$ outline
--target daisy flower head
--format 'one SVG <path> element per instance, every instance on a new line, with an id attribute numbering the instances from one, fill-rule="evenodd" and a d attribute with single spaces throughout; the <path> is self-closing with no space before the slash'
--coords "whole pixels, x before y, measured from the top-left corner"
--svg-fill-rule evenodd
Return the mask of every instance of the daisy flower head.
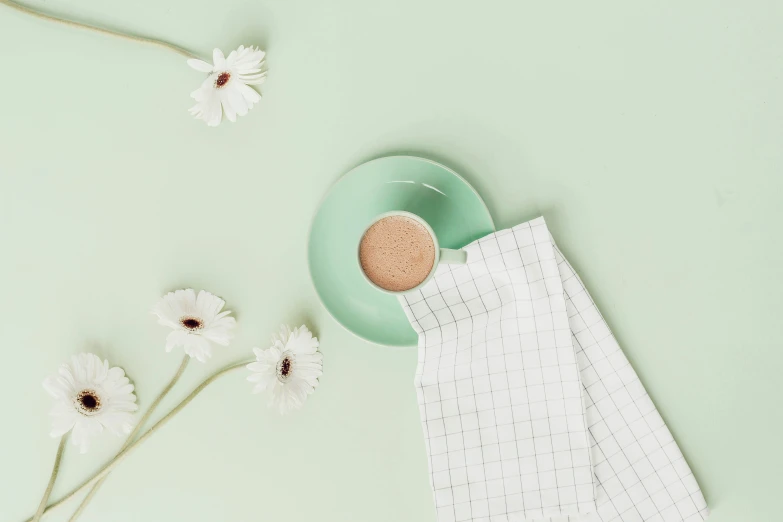
<path id="1" fill-rule="evenodd" d="M 118 436 L 130 433 L 134 424 L 133 412 L 138 409 L 133 386 L 120 367 L 109 367 L 109 362 L 91 353 L 82 353 L 72 356 L 70 363 L 61 364 L 57 374 L 46 378 L 43 383 L 43 388 L 56 400 L 50 413 L 52 424 L 51 437 L 60 437 L 71 431 L 72 443 L 80 448 L 80 453 L 86 453 L 93 438 L 100 434 L 105 428 Z"/>
<path id="2" fill-rule="evenodd" d="M 211 343 L 228 346 L 233 336 L 232 331 L 236 324 L 235 318 L 229 316 L 232 311 L 222 311 L 226 301 L 202 289 L 197 296 L 193 289 L 184 289 L 168 293 L 153 307 L 152 313 L 158 317 L 158 323 L 173 329 L 167 336 L 166 348 L 167 352 L 178 346 L 183 347 L 185 353 L 205 363 L 211 356 Z"/>
<path id="3" fill-rule="evenodd" d="M 225 57 L 220 49 L 213 49 L 213 65 L 198 59 L 187 60 L 189 66 L 208 75 L 199 88 L 190 95 L 197 103 L 189 111 L 195 118 L 203 120 L 210 126 L 218 126 L 221 122 L 223 112 L 230 121 L 235 122 L 237 115 L 244 116 L 260 99 L 260 94 L 249 85 L 261 85 L 265 80 L 267 72 L 263 70 L 265 63 L 265 53 L 257 48 L 241 46 Z"/>
<path id="4" fill-rule="evenodd" d="M 277 335 L 273 335 L 271 346 L 265 350 L 253 348 L 257 360 L 246 367 L 253 373 L 247 379 L 255 384 L 253 393 L 267 392 L 269 396 L 269 406 L 277 408 L 281 414 L 302 407 L 308 395 L 312 393 L 319 383 L 319 378 L 322 374 L 322 353 L 318 351 L 319 343 L 305 325 L 292 329 L 284 324 Z"/>

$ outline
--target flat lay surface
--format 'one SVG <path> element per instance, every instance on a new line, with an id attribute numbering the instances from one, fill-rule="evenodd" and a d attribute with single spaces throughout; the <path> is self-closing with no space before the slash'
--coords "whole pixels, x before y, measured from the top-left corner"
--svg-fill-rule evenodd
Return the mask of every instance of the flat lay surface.
<path id="1" fill-rule="evenodd" d="M 0 126 L 0 330 L 4 359 L 0 383 L 5 419 L 0 440 L 0 520 L 21 521 L 32 515 L 46 485 L 58 443 L 48 435 L 50 400 L 40 383 L 74 352 L 91 351 L 123 368 L 136 387 L 139 409 L 143 412 L 181 363 L 181 352 L 165 353 L 165 335 L 149 310 L 164 293 L 181 287 L 204 288 L 224 298 L 237 319 L 236 338 L 204 364 L 194 360 L 155 419 L 212 371 L 265 347 L 281 323 L 308 324 L 321 341 L 325 370 L 320 385 L 301 410 L 282 417 L 251 390 L 243 372 L 221 378 L 112 473 L 82 517 L 82 521 L 347 520 L 434 522 L 436 518 L 414 380 L 418 356 L 415 347 L 379 348 L 348 333 L 322 306 L 310 280 L 307 255 L 309 224 L 327 191 L 344 173 L 373 158 L 391 155 L 423 156 L 443 164 L 465 178 L 483 198 L 499 230 L 542 215 L 563 253 L 580 276 L 685 456 L 712 510 L 711 522 L 778 520 L 783 416 L 778 373 L 783 360 L 778 327 L 783 309 L 782 180 L 783 105 L 782 6 L 769 0 L 727 6 L 706 2 L 664 5 L 411 2 L 384 4 L 348 0 L 326 3 L 297 1 L 151 2 L 49 0 L 30 4 L 53 13 L 170 41 L 211 60 L 212 49 L 256 45 L 267 51 L 269 76 L 251 113 L 213 129 L 191 118 L 189 95 L 205 78 L 172 52 L 40 21 L 0 8 L 0 51 L 4 72 Z M 108 434 L 95 440 L 86 455 L 67 447 L 54 499 L 99 468 L 123 442 Z M 66 506 L 44 520 L 67 521 Z"/>

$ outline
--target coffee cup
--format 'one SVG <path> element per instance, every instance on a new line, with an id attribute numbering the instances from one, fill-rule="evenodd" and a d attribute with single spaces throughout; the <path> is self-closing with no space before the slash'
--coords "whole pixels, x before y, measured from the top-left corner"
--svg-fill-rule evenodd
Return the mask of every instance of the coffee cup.
<path id="1" fill-rule="evenodd" d="M 416 214 L 404 211 L 391 211 L 376 217 L 364 231 L 358 245 L 358 258 L 360 271 L 368 283 L 380 291 L 394 295 L 399 295 L 418 290 L 432 278 L 439 264 L 466 264 L 468 254 L 463 250 L 440 248 L 437 237 L 428 223 Z"/>

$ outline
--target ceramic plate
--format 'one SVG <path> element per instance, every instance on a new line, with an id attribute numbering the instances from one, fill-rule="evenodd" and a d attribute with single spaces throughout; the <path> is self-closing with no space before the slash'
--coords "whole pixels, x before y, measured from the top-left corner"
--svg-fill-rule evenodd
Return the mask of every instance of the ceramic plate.
<path id="1" fill-rule="evenodd" d="M 362 276 L 357 259 L 357 249 L 362 233 L 377 215 L 394 210 L 405 210 L 421 216 L 432 226 L 442 247 L 461 248 L 470 242 L 494 231 L 494 225 L 489 212 L 480 196 L 463 178 L 443 165 L 421 158 L 405 156 L 394 156 L 376 159 L 360 165 L 343 176 L 326 195 L 314 218 L 311 228 L 308 249 L 308 263 L 312 280 L 319 297 L 330 314 L 349 331 L 372 343 L 391 346 L 411 346 L 417 344 L 417 336 L 407 320 L 396 298 L 376 290 Z"/>

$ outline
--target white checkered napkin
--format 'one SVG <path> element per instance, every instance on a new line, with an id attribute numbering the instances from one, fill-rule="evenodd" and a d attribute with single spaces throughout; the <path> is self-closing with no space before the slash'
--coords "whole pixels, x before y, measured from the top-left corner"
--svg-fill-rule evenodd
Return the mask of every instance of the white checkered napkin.
<path id="1" fill-rule="evenodd" d="M 494 234 L 468 245 L 468 265 L 441 265 L 434 279 L 420 291 L 399 299 L 420 340 L 416 383 L 439 522 L 463 521 L 490 522 L 547 519 L 560 522 L 703 521 L 709 513 L 696 481 L 672 437 L 581 282 L 553 243 L 543 217 Z"/>

